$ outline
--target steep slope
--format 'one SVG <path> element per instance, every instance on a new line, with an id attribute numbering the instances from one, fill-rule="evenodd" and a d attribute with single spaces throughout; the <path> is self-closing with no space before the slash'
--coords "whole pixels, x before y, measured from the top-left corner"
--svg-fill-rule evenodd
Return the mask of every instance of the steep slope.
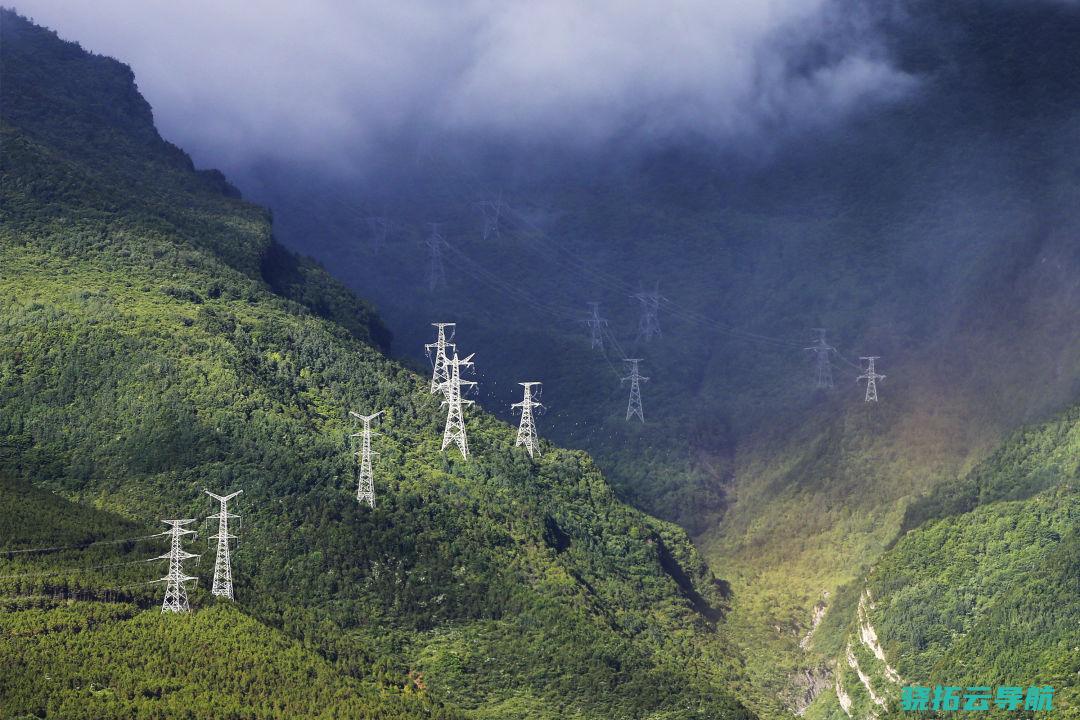
<path id="1" fill-rule="evenodd" d="M 236 202 L 240 195 L 217 170 L 195 171 L 187 154 L 158 136 L 149 106 L 138 92 L 130 69 L 109 58 L 88 54 L 74 44 L 62 45 L 9 12 L 4 14 L 4 82 L 2 92 L 6 165 L 22 173 L 8 178 L 6 214 L 10 219 L 25 218 L 62 235 L 73 248 L 89 249 L 92 239 L 76 237 L 78 216 L 88 215 L 102 223 L 140 227 L 142 243 L 167 241 L 171 230 L 185 228 L 185 242 L 257 282 L 268 284 L 277 294 L 349 329 L 357 338 L 387 350 L 391 336 L 367 305 L 345 290 L 317 265 L 289 252 L 272 240 L 267 211 L 254 205 Z M 84 210 L 76 217 L 66 212 L 73 200 Z M 35 156 L 47 161 L 35 166 L 26 164 Z M 166 242 L 153 250 L 162 254 L 170 245 Z M 176 193 L 181 193 L 185 202 L 178 205 Z"/>
<path id="2" fill-rule="evenodd" d="M 439 707 L 409 684 L 403 692 L 391 674 L 362 683 L 311 649 L 256 620 L 231 603 L 218 603 L 189 617 L 165 617 L 156 611 L 161 585 L 146 585 L 146 556 L 164 541 L 157 532 L 107 512 L 71 503 L 57 495 L 0 477 L 0 506 L 4 511 L 0 536 L 5 544 L 0 590 L 0 661 L 6 669 L 0 681 L 0 705 L 5 717 L 60 717 L 71 720 L 127 717 L 254 718 L 460 718 L 463 714 Z M 116 544 L 113 538 L 145 538 Z M 199 604 L 210 604 L 200 595 Z"/>
<path id="3" fill-rule="evenodd" d="M 1061 717 L 1077 717 L 1080 712 L 1080 630 L 1080 524 L 1080 406 L 1052 421 L 1020 431 L 962 480 L 942 486 L 914 510 L 907 523 L 920 522 L 881 557 L 866 576 L 843 592 L 860 596 L 854 612 L 838 613 L 823 625 L 817 644 L 837 657 L 837 694 L 824 693 L 807 717 L 869 717 L 871 713 L 899 712 L 900 684 L 974 686 L 1054 686 L 1054 710 Z M 852 700 L 843 714 L 837 698 L 843 694 Z M 882 700 L 875 707 L 871 692 Z"/>
<path id="4" fill-rule="evenodd" d="M 318 654 L 224 603 L 187 617 L 166 619 L 130 603 L 67 601 L 5 608 L 1 622 L 0 654 L 7 672 L 0 686 L 0 703 L 14 714 L 5 717 L 60 717 L 72 720 L 133 717 L 240 718 L 463 718 L 463 714 L 433 708 L 425 698 L 357 682 Z"/>
<path id="5" fill-rule="evenodd" d="M 205 516 L 211 510 L 202 491 L 242 488 L 243 537 L 235 556 L 238 607 L 191 618 L 131 617 L 131 608 L 44 608 L 47 613 L 110 616 L 98 632 L 26 634 L 6 650 L 27 658 L 26 672 L 41 672 L 55 649 L 71 648 L 64 677 L 91 663 L 98 643 L 124 665 L 137 663 L 137 649 L 168 639 L 195 652 L 194 635 L 234 622 L 238 652 L 262 636 L 314 678 L 333 670 L 348 677 L 325 693 L 351 695 L 354 681 L 409 687 L 429 710 L 447 702 L 477 718 L 704 718 L 749 716 L 731 693 L 741 693 L 738 655 L 715 629 L 725 603 L 721 590 L 681 530 L 621 505 L 587 456 L 549 446 L 534 460 L 513 447 L 513 430 L 482 413 L 468 413 L 474 457 L 467 463 L 439 450 L 443 413 L 421 379 L 380 354 L 388 335 L 371 313 L 317 268 L 274 245 L 265 211 L 242 202 L 218 174 L 194 171 L 185 155 L 159 138 L 126 66 L 91 55 L 6 10 L 1 17 L 0 206 L 0 473 L 151 527 L 153 518 Z M 347 411 L 382 409 L 377 508 L 356 504 Z M 7 687 L 6 710 L 28 712 L 80 702 L 77 682 L 54 690 L 29 689 L 23 674 Z M 121 716 L 144 704 L 128 681 L 108 683 L 116 698 L 101 700 L 100 712 Z M 145 569 L 141 576 L 103 574 L 102 583 L 146 582 L 158 574 Z M 51 618 L 28 616 L 11 622 L 47 628 Z M 215 665 L 229 687 L 244 688 L 244 680 Z M 326 695 L 312 689 L 295 702 L 319 704 Z M 201 703 L 201 685 L 178 697 Z M 271 694 L 274 678 L 256 673 L 263 688 Z M 164 702 L 155 711 L 169 717 L 174 706 Z M 266 696 L 277 713 L 286 699 Z"/>
<path id="6" fill-rule="evenodd" d="M 734 608 L 728 620 L 747 652 L 754 685 L 796 710 L 825 685 L 832 658 L 800 648 L 819 604 L 856 603 L 836 591 L 858 580 L 901 531 L 909 504 L 978 464 L 1017 426 L 1044 419 L 1080 398 L 1080 257 L 1078 203 L 1080 64 L 1073 39 L 1080 30 L 1080 10 L 1070 3 L 912 2 L 842 4 L 874 18 L 897 65 L 914 78 L 912 94 L 890 107 L 755 155 L 718 152 L 703 142 L 634 155 L 607 146 L 590 155 L 498 147 L 457 155 L 452 137 L 429 143 L 440 150 L 390 174 L 367 187 L 303 168 L 254 169 L 243 183 L 274 207 L 284 242 L 314 252 L 382 303 L 404 285 L 416 291 L 385 314 L 401 338 L 399 350 L 419 353 L 428 331 L 418 320 L 443 311 L 470 320 L 462 331 L 502 348 L 488 370 L 491 406 L 507 408 L 518 378 L 544 378 L 552 410 L 545 427 L 561 442 L 588 449 L 627 501 L 690 529 L 714 570 L 731 582 Z M 622 352 L 595 353 L 581 322 L 590 301 L 597 300 L 627 355 L 644 357 L 646 425 L 626 424 Z M 661 340 L 634 344 L 639 310 L 628 295 L 655 282 L 671 301 L 660 306 Z M 446 290 L 427 291 L 426 221 L 442 219 L 449 281 Z M 834 390 L 814 392 L 811 328 L 824 326 L 841 353 L 833 358 Z M 857 381 L 859 355 L 881 355 L 881 404 L 865 408 Z M 507 203 L 499 234 L 486 233 L 477 203 L 501 196 Z M 363 219 L 388 215 L 398 224 L 378 250 Z"/>

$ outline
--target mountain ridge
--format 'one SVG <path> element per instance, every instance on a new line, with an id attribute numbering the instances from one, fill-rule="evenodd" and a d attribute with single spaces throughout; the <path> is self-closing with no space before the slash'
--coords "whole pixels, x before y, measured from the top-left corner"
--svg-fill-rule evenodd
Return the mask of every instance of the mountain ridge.
<path id="1" fill-rule="evenodd" d="M 56 83 L 67 101 L 124 91 L 78 80 L 101 64 L 7 10 L 0 17 L 3 102 L 0 114 L 0 264 L 0 336 L 0 475 L 127 518 L 198 517 L 209 514 L 203 489 L 245 489 L 237 511 L 245 519 L 234 567 L 236 594 L 252 632 L 304 647 L 298 667 L 340 673 L 351 688 L 357 680 L 409 717 L 749 718 L 737 654 L 715 622 L 726 605 L 721 589 L 682 531 L 621 504 L 587 455 L 545 444 L 535 460 L 513 447 L 513 429 L 480 412 L 467 415 L 474 457 L 469 463 L 440 452 L 442 413 L 425 380 L 381 354 L 389 335 L 370 310 L 317 267 L 275 248 L 266 211 L 241 201 L 212 174 L 197 174 L 149 129 L 129 134 L 124 123 L 149 121 L 144 108 L 106 128 L 84 118 L 89 137 L 64 122 L 42 86 Z M 386 409 L 377 443 L 377 508 L 357 506 L 348 409 Z M 4 709 L 19 713 L 76 702 L 81 685 L 42 686 L 29 695 L 23 681 L 0 687 Z M 155 613 L 151 590 L 138 590 L 121 598 L 151 612 L 104 623 L 104 648 L 126 633 L 168 633 L 170 618 Z M 95 688 L 128 695 L 133 687 L 120 670 L 98 669 Z M 67 610 L 26 608 L 13 614 L 34 628 Z M 108 81 L 130 87 L 130 71 L 104 62 Z M 203 591 L 196 591 L 193 624 L 210 623 Z M 264 717 L 285 716 L 270 684 Z M 30 654 L 29 638 L 49 639 L 35 630 L 7 650 Z M 122 716 L 132 705 L 104 703 L 102 716 Z M 149 582 L 132 571 L 109 582 Z M 363 712 L 390 717 L 374 699 Z M 21 557 L 12 568 L 40 562 Z M 71 640 L 63 629 L 52 640 Z"/>

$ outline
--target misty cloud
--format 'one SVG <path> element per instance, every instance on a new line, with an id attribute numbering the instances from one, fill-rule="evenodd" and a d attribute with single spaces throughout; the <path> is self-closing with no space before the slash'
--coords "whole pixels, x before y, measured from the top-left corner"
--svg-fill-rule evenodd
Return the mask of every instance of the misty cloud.
<path id="1" fill-rule="evenodd" d="M 691 132 L 727 143 L 834 121 L 859 107 L 894 99 L 911 88 L 914 79 L 891 66 L 868 21 L 854 21 L 830 0 L 674 0 L 667 3 L 553 0 L 542 2 L 384 2 L 234 3 L 199 0 L 177 3 L 154 0 L 98 0 L 92 3 L 22 0 L 16 9 L 97 53 L 112 55 L 131 65 L 164 135 L 192 152 L 200 163 L 236 167 L 257 158 L 334 160 L 420 137 L 493 135 L 505 139 L 590 143 L 618 138 L 655 139 Z"/>

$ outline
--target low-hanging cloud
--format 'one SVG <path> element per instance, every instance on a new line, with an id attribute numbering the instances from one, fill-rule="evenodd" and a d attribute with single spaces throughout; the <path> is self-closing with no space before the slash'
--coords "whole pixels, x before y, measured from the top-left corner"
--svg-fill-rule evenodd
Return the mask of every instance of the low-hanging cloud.
<path id="1" fill-rule="evenodd" d="M 835 121 L 856 108 L 902 95 L 913 80 L 890 64 L 868 21 L 854 21 L 830 0 L 670 0 L 664 3 L 623 0 L 515 2 L 376 1 L 252 2 L 133 0 L 97 0 L 91 3 L 50 0 L 21 0 L 16 9 L 93 51 L 117 57 L 132 66 L 141 90 L 151 103 L 162 134 L 195 153 L 197 161 L 237 168 L 255 159 L 318 160 L 354 156 L 412 137 L 453 134 L 574 143 L 604 142 L 614 138 L 665 139 L 688 132 L 726 142 Z"/>

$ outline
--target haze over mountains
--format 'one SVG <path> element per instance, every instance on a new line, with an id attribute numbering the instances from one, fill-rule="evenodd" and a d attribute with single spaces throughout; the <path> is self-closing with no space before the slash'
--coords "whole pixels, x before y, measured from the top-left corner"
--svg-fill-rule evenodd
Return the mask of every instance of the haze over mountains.
<path id="1" fill-rule="evenodd" d="M 379 156 L 353 181 L 298 159 L 261 159 L 239 173 L 246 188 L 273 208 L 283 241 L 321 259 L 376 306 L 396 332 L 395 352 L 420 360 L 425 320 L 453 319 L 480 341 L 481 397 L 497 413 L 509 408 L 517 380 L 543 379 L 550 408 L 540 432 L 595 454 L 624 498 L 690 529 L 717 570 L 737 587 L 735 618 L 753 658 L 770 646 L 756 680 L 798 708 L 802 675 L 831 665 L 797 646 L 823 596 L 860 577 L 898 534 L 907 505 L 921 494 L 966 472 L 1018 425 L 1044 418 L 1074 402 L 1080 391 L 1078 192 L 1080 188 L 1080 58 L 1075 48 L 1080 12 L 1070 3 L 846 3 L 890 74 L 844 111 L 761 122 L 760 105 L 730 100 L 767 130 L 726 136 L 704 121 L 690 131 L 646 136 L 630 130 L 582 145 L 551 134 L 476 136 L 438 133 L 384 162 Z M 589 302 L 599 300 L 627 354 L 644 357 L 646 428 L 627 427 L 619 354 L 608 351 L 615 370 L 588 348 L 583 319 Z M 657 282 L 675 307 L 661 309 L 662 341 L 634 346 L 639 310 L 627 294 Z M 847 361 L 835 360 L 836 390 L 815 394 L 807 345 L 820 326 Z M 426 235 L 435 220 L 450 244 L 447 291 L 428 293 Z M 882 404 L 867 411 L 852 365 L 862 355 L 880 355 Z M 498 238 L 482 239 L 483 219 L 476 203 L 501 198 L 509 206 Z M 835 57 L 829 42 L 784 65 L 797 74 Z M 383 251 L 374 253 L 369 216 L 384 216 L 397 223 Z M 736 332 L 717 332 L 701 316 Z"/>
<path id="2" fill-rule="evenodd" d="M 375 158 L 399 163 L 408 148 L 497 139 L 526 145 L 544 139 L 578 150 L 628 139 L 648 147 L 686 134 L 705 135 L 725 144 L 754 138 L 770 144 L 777 128 L 797 129 L 832 123 L 866 104 L 875 105 L 904 94 L 914 83 L 891 59 L 879 25 L 892 14 L 888 7 L 815 0 L 713 3 L 685 0 L 660 7 L 649 3 L 509 3 L 505 4 L 414 2 L 388 9 L 380 2 L 324 3 L 304 8 L 277 2 L 256 17 L 219 3 L 161 9 L 122 0 L 106 0 L 92 9 L 41 0 L 30 0 L 23 10 L 60 31 L 79 37 L 90 50 L 128 58 L 169 139 L 191 148 L 198 162 L 215 162 L 231 175 L 259 159 L 314 162 L 325 169 L 367 172 Z"/>
<path id="3" fill-rule="evenodd" d="M 218 172 L 196 171 L 183 151 L 159 138 L 127 65 L 85 51 L 6 9 L 1 14 L 0 293 L 3 311 L 0 374 L 1 563 L 0 710 L 5 717 L 512 718 L 750 717 L 737 695 L 740 656 L 716 626 L 726 605 L 723 590 L 681 530 L 620 503 L 588 456 L 547 445 L 536 459 L 513 447 L 513 429 L 478 411 L 467 413 L 473 452 L 469 461 L 440 452 L 443 413 L 428 381 L 382 355 L 386 330 L 366 305 L 312 263 L 291 254 L 273 239 L 267 211 L 244 201 Z M 205 589 L 207 561 L 184 569 L 200 580 L 190 615 L 161 614 L 160 519 L 209 515 L 204 489 L 243 490 L 241 542 L 234 556 L 236 603 L 211 598 Z M 349 410 L 381 408 L 376 508 L 357 503 Z"/>
<path id="4" fill-rule="evenodd" d="M 691 702 L 708 709 L 710 692 L 735 698 L 763 717 L 864 718 L 883 713 L 870 688 L 895 709 L 899 687 L 889 670 L 909 681 L 1054 682 L 1073 703 L 1080 662 L 1075 635 L 1076 402 L 1080 399 L 1080 5 L 1069 1 L 686 3 L 685 4 L 583 9 L 570 4 L 486 6 L 288 6 L 257 20 L 218 6 L 157 11 L 122 1 L 75 9 L 31 1 L 21 10 L 92 49 L 129 61 L 165 135 L 273 212 L 272 231 L 256 209 L 238 204 L 260 251 L 247 253 L 215 239 L 224 261 L 329 321 L 423 373 L 431 321 L 456 321 L 466 352 L 477 351 L 481 405 L 507 421 L 523 380 L 544 381 L 542 437 L 590 453 L 621 500 L 686 529 L 721 583 L 715 587 L 691 547 L 676 539 L 684 571 L 671 571 L 660 551 L 649 568 L 656 587 L 615 630 L 635 637 L 652 601 L 727 608 L 712 632 L 694 629 L 688 644 L 725 661 Z M 559 692 L 544 670 L 517 668 L 512 693 L 481 681 L 465 690 L 446 641 L 395 637 L 392 648 L 448 679 L 439 701 L 485 717 L 546 707 Z M 642 649 L 629 640 L 650 682 L 665 686 L 693 648 Z M 627 423 L 623 354 L 643 358 L 645 424 Z M 66 470 L 37 484 L 130 513 L 115 487 L 73 485 Z M 638 342 L 636 291 L 659 286 L 662 338 Z M 835 388 L 815 391 L 810 346 L 816 327 L 828 328 Z M 5 123 L 65 135 L 61 116 L 29 111 L 40 98 L 5 107 Z M 463 599 L 452 621 L 496 622 L 494 646 L 515 633 L 494 616 L 511 606 L 490 597 L 475 608 Z M 619 551 L 597 554 L 583 561 L 613 585 L 599 612 L 635 595 L 612 568 Z M 881 403 L 867 405 L 855 380 L 861 355 L 879 355 Z M 582 323 L 590 301 L 599 301 L 615 341 L 598 353 Z M 430 222 L 445 236 L 446 287 L 428 286 Z M 568 498 L 558 497 L 519 542 L 558 548 L 560 534 L 544 524 Z M 602 716 L 618 703 L 589 682 L 566 705 Z M 134 102 L 116 111 L 132 134 L 152 133 L 146 106 Z M 313 257 L 378 312 L 357 301 L 314 266 L 265 241 L 271 234 L 285 246 Z M 524 467 L 497 465 L 484 482 L 533 483 Z M 393 591 L 377 591 L 390 626 L 400 621 Z M 438 532 L 453 532 L 458 504 L 445 500 Z M 486 227 L 484 202 L 501 207 L 497 233 Z M 599 522 L 582 534 L 619 535 L 622 525 Z M 649 517 L 645 537 L 678 531 Z M 303 366 L 286 357 L 272 372 L 288 376 Z M 468 645 L 486 632 L 471 624 L 457 640 Z M 292 380 L 298 393 L 319 392 L 320 382 Z M 574 575 L 571 585 L 587 595 L 592 580 Z M 663 620 L 697 627 L 682 610 Z M 425 480 L 407 489 L 432 502 Z M 390 223 L 381 244 L 371 218 Z M 231 193 L 216 174 L 199 180 Z M 936 584 L 947 569 L 960 585 Z M 986 661 L 963 670 L 964 656 Z"/>

